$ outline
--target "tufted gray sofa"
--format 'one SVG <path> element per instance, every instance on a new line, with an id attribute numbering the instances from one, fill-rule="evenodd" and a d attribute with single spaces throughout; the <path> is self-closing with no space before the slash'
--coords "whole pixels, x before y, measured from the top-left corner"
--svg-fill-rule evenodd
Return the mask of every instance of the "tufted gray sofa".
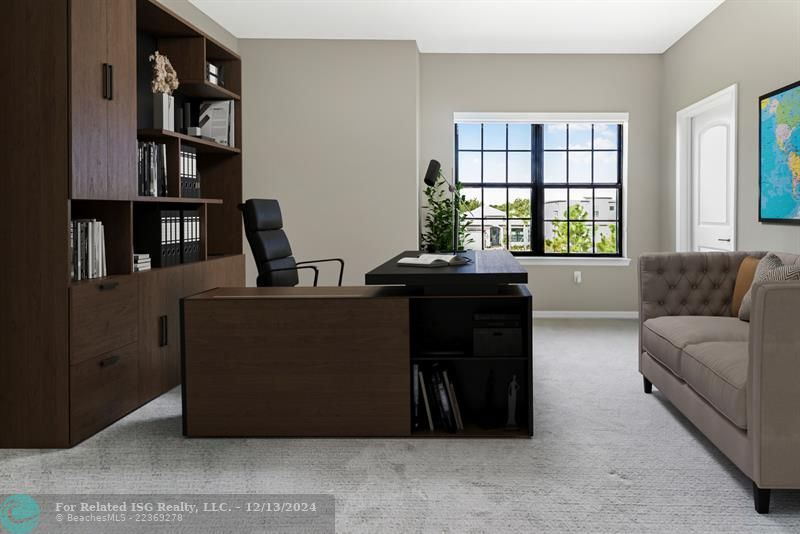
<path id="1" fill-rule="evenodd" d="M 736 276 L 742 260 L 748 256 L 763 257 L 763 252 L 732 252 L 728 253 L 672 253 L 643 255 L 639 261 L 640 315 L 640 350 L 639 369 L 643 376 L 645 393 L 651 393 L 653 385 L 752 480 L 756 511 L 768 513 L 771 488 L 800 488 L 800 282 L 773 282 L 754 284 L 750 323 L 741 321 L 730 312 Z M 778 254 L 786 264 L 800 265 L 800 255 Z"/>

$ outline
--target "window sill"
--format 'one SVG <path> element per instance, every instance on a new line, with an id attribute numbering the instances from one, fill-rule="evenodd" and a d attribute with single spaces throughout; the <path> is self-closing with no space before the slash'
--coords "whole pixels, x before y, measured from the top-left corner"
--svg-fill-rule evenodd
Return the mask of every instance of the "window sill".
<path id="1" fill-rule="evenodd" d="M 524 266 L 609 266 L 626 267 L 630 265 L 632 259 L 623 257 L 611 257 L 607 258 L 593 257 L 578 257 L 574 258 L 564 257 L 517 257 L 520 264 Z"/>

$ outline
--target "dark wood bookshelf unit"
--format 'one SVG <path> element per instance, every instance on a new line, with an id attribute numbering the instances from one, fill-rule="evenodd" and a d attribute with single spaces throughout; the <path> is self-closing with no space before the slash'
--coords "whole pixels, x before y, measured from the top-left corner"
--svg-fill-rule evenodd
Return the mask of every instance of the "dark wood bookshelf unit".
<path id="1" fill-rule="evenodd" d="M 412 437 L 530 437 L 533 433 L 532 351 L 532 297 L 525 286 L 512 285 L 495 294 L 446 296 L 420 295 L 409 297 L 410 332 Z M 423 395 L 414 396 L 414 368 L 421 370 L 425 381 L 430 382 L 433 367 L 448 372 L 464 428 L 453 431 L 445 429 L 437 419 L 436 413 L 438 404 L 432 400 L 429 390 L 428 401 L 434 421 L 434 431 L 429 428 Z M 496 339 L 513 336 L 515 343 L 506 351 L 502 342 L 494 342 L 491 349 L 497 352 L 489 355 L 483 347 L 475 344 L 478 335 L 486 335 Z M 517 385 L 514 424 L 508 425 L 508 387 L 514 377 Z"/>
<path id="2" fill-rule="evenodd" d="M 0 212 L 6 231 L 1 239 L 6 250 L 21 250 L 6 260 L 8 274 L 0 279 L 0 296 L 14 314 L 0 320 L 0 352 L 5 369 L 0 375 L 0 417 L 6 425 L 0 435 L 0 447 L 67 447 L 75 444 L 180 383 L 179 299 L 214 287 L 245 285 L 239 206 L 242 194 L 241 61 L 237 54 L 154 0 L 54 0 L 50 2 L 10 0 L 5 10 L 9 31 L 2 34 L 4 48 L 14 51 L 15 60 L 6 66 L 6 73 L 17 82 L 3 86 L 3 97 L 12 103 L 2 140 L 16 148 L 8 153 L 8 170 L 16 178 L 2 181 L 0 193 L 12 202 Z M 168 56 L 175 67 L 181 84 L 175 94 L 176 105 L 219 99 L 235 101 L 235 147 L 181 133 L 154 129 L 149 56 L 156 49 Z M 161 232 L 144 224 L 143 215 L 151 209 L 191 210 L 199 216 L 199 261 L 135 273 L 134 250 L 134 240 L 144 232 Z M 71 275 L 70 223 L 80 219 L 97 219 L 104 224 L 107 276 L 74 282 Z M 164 143 L 167 149 L 167 197 L 139 196 L 136 140 Z M 182 146 L 193 147 L 201 180 L 200 199 L 181 195 L 179 161 Z M 225 68 L 225 87 L 206 81 L 206 64 L 209 60 Z"/>

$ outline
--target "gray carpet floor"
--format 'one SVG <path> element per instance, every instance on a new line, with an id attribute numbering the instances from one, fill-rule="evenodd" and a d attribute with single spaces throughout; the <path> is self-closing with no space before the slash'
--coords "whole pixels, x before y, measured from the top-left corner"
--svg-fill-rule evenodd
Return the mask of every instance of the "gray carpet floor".
<path id="1" fill-rule="evenodd" d="M 750 482 L 655 391 L 653 396 L 644 396 L 637 368 L 636 322 L 597 320 L 585 321 L 544 320 L 535 322 L 535 435 L 531 440 L 315 439 L 183 439 L 180 426 L 180 391 L 170 392 L 75 448 L 55 451 L 0 450 L 0 493 L 329 493 L 336 496 L 336 532 L 800 532 L 800 492 L 773 491 L 772 514 L 759 516 L 753 511 Z"/>

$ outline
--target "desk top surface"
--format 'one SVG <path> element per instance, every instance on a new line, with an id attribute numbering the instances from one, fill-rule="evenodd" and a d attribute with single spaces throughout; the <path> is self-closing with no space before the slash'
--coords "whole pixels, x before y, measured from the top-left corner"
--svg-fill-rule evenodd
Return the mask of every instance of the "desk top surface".
<path id="1" fill-rule="evenodd" d="M 441 286 L 492 286 L 508 284 L 523 284 L 528 282 L 528 273 L 511 253 L 505 250 L 477 250 L 463 252 L 459 254 L 470 258 L 473 262 L 460 266 L 431 268 L 402 266 L 397 264 L 399 259 L 405 257 L 417 257 L 422 253 L 418 251 L 405 251 L 365 274 L 365 284 L 370 285 L 401 285 L 426 287 Z"/>

